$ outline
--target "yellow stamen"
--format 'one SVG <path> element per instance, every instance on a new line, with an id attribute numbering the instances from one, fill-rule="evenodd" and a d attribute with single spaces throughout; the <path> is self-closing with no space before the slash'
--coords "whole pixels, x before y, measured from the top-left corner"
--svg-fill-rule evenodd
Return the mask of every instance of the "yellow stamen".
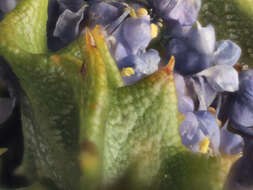
<path id="1" fill-rule="evenodd" d="M 148 11 L 144 8 L 139 8 L 136 12 L 136 13 L 138 17 L 142 17 L 148 15 Z"/>
<path id="2" fill-rule="evenodd" d="M 207 152 L 209 148 L 210 141 L 207 137 L 205 138 L 204 139 L 200 141 L 199 145 L 199 149 L 201 153 L 207 153 Z"/>
<path id="3" fill-rule="evenodd" d="M 157 37 L 159 32 L 159 29 L 157 25 L 152 23 L 150 26 L 151 26 L 151 35 L 152 39 Z"/>
<path id="4" fill-rule="evenodd" d="M 126 77 L 128 77 L 134 75 L 135 73 L 134 69 L 130 67 L 126 67 L 128 68 L 123 68 L 121 72 L 121 76 Z"/>
<path id="5" fill-rule="evenodd" d="M 218 119 L 216 117 L 216 120 L 218 124 L 219 127 L 222 128 L 222 122 Z"/>
<path id="6" fill-rule="evenodd" d="M 0 156 L 6 152 L 9 150 L 6 148 L 0 148 Z"/>
<path id="7" fill-rule="evenodd" d="M 216 115 L 216 111 L 215 108 L 211 107 L 208 107 L 208 111 L 212 113 L 214 115 Z"/>
<path id="8" fill-rule="evenodd" d="M 130 10 L 130 13 L 129 13 L 131 17 L 136 18 L 137 16 L 137 15 L 134 9 L 130 7 L 127 7 L 126 10 Z"/>

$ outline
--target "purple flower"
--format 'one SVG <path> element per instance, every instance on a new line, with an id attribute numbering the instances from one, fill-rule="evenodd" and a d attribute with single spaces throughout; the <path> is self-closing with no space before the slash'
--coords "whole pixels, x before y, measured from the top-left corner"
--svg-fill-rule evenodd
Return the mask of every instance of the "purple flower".
<path id="1" fill-rule="evenodd" d="M 116 19 L 120 17 L 124 10 L 124 6 L 122 4 L 118 3 L 113 3 L 99 2 L 95 2 L 91 4 L 91 5 L 88 12 L 88 16 L 90 24 L 93 26 L 97 25 L 97 24 L 105 27 L 106 26 L 113 23 Z"/>
<path id="2" fill-rule="evenodd" d="M 239 90 L 236 95 L 231 104 L 231 108 L 229 114 L 228 114 L 231 121 L 236 125 L 240 126 L 249 127 L 253 126 L 253 70 L 250 70 L 246 71 L 242 71 L 239 76 L 240 81 Z"/>
<path id="3" fill-rule="evenodd" d="M 197 18 L 199 10 L 200 10 L 201 2 L 200 0 L 150 0 L 151 5 L 152 4 L 155 9 L 156 13 L 160 16 L 166 21 L 170 22 L 171 21 L 178 21 L 181 25 L 186 26 L 193 25 Z"/>
<path id="4" fill-rule="evenodd" d="M 57 1 L 59 4 L 61 9 L 64 10 L 69 9 L 70 11 L 77 12 L 83 5 L 83 0 L 70 0 L 72 1 L 66 0 L 57 0 Z"/>
<path id="5" fill-rule="evenodd" d="M 220 137 L 220 130 L 216 119 L 214 115 L 213 115 L 208 111 L 198 111 L 196 112 L 190 112 L 186 113 L 185 118 L 185 120 L 181 123 L 180 130 L 181 137 L 182 141 L 183 144 L 194 152 L 200 152 L 201 148 L 201 142 L 206 139 L 208 139 L 210 143 L 209 146 L 213 152 L 217 154 L 219 153 Z"/>
<path id="6" fill-rule="evenodd" d="M 215 64 L 220 65 L 228 65 L 232 66 L 236 64 L 241 54 L 241 50 L 240 47 L 231 41 L 227 40 L 216 43 L 215 32 L 213 26 L 209 25 L 207 27 L 203 27 L 197 22 L 197 29 L 192 28 L 192 29 L 188 31 L 181 34 L 177 34 L 168 44 L 168 56 L 174 55 L 176 59 L 176 63 L 175 67 L 176 71 L 183 75 L 191 75 L 199 72 Z"/>
<path id="7" fill-rule="evenodd" d="M 202 72 L 195 74 L 198 76 L 204 76 L 212 88 L 218 92 L 222 92 L 225 91 L 230 92 L 234 92 L 238 90 L 239 86 L 239 82 L 238 73 L 234 68 L 229 65 L 216 65 L 202 71 Z"/>
<path id="8" fill-rule="evenodd" d="M 223 154 L 228 155 L 232 155 L 242 153 L 244 144 L 243 138 L 240 135 L 233 133 L 227 129 L 227 123 L 223 126 L 220 133 L 221 133 L 220 144 L 220 152 Z"/>
<path id="9" fill-rule="evenodd" d="M 83 15 L 84 13 L 85 7 L 83 7 L 77 12 L 72 12 L 71 10 L 67 9 L 61 14 L 56 24 L 56 26 L 53 34 L 55 37 L 59 37 L 65 44 L 67 44 L 76 39 L 79 33 L 79 28 L 80 24 L 83 19 Z"/>
<path id="10" fill-rule="evenodd" d="M 3 124 L 11 115 L 17 103 L 18 105 L 20 100 L 20 99 L 22 91 L 21 88 L 18 83 L 18 80 L 13 72 L 10 67 L 4 59 L 3 57 L 0 57 L 0 105 L 0 124 Z"/>
<path id="11" fill-rule="evenodd" d="M 184 114 L 185 113 L 194 111 L 194 103 L 193 99 L 189 94 L 191 93 L 189 93 L 185 83 L 185 80 L 183 76 L 177 73 L 174 73 L 174 77 L 176 89 L 177 90 L 178 102 L 178 110 L 179 112 Z"/>
<path id="12" fill-rule="evenodd" d="M 0 10 L 4 13 L 6 14 L 7 13 L 14 9 L 20 0 L 1 0 L 0 3 Z"/>
<path id="13" fill-rule="evenodd" d="M 179 110 L 181 113 L 185 113 L 187 111 L 192 110 L 206 110 L 213 102 L 219 93 L 224 92 L 234 92 L 238 90 L 239 86 L 239 79 L 237 71 L 232 67 L 228 65 L 216 65 L 203 70 L 203 71 L 191 76 L 184 77 L 179 74 L 175 74 L 175 82 L 177 89 L 178 94 Z M 198 105 L 198 108 L 192 106 L 194 105 Z"/>
<path id="14" fill-rule="evenodd" d="M 123 79 L 126 85 L 130 85 L 135 83 L 146 76 L 151 74 L 157 70 L 160 62 L 160 58 L 159 54 L 156 50 L 152 49 L 146 50 L 151 40 L 152 41 L 150 15 L 143 15 L 136 17 L 130 17 L 124 20 L 119 26 L 116 31 L 111 34 L 108 38 L 110 43 L 110 49 L 111 53 L 117 64 L 120 70 L 122 70 L 125 68 L 131 68 L 134 70 L 134 74 L 127 76 L 123 76 Z"/>
<path id="15" fill-rule="evenodd" d="M 124 82 L 126 85 L 130 85 L 135 83 L 139 80 L 143 78 L 148 75 L 152 74 L 154 72 L 158 69 L 158 65 L 160 61 L 160 57 L 157 51 L 152 49 L 151 49 L 146 52 L 138 55 L 136 55 L 132 54 L 128 56 L 124 57 L 124 58 L 117 62 L 119 69 L 121 70 L 128 67 L 133 68 L 134 72 L 134 74 L 130 76 L 124 76 L 123 78 Z"/>
<path id="16" fill-rule="evenodd" d="M 226 64 L 224 65 L 229 65 L 233 66 L 239 60 L 241 53 L 241 49 L 238 45 L 233 42 L 229 40 L 223 40 L 216 43 L 216 49 L 214 53 L 214 56 L 215 64 L 219 65 Z"/>
<path id="17" fill-rule="evenodd" d="M 113 35 L 115 39 L 115 43 L 113 44 L 112 53 L 117 62 L 118 61 L 128 55 L 141 53 L 141 52 L 145 50 L 149 44 L 152 38 L 151 35 L 150 18 L 148 15 L 140 18 L 135 18 L 131 17 L 125 20 L 118 29 Z"/>
<path id="18" fill-rule="evenodd" d="M 51 50 L 56 51 L 64 47 L 72 41 L 76 39 L 79 33 L 80 24 L 83 19 L 83 16 L 86 4 L 81 0 L 74 0 L 70 1 L 62 0 L 50 0 L 49 2 L 48 13 L 47 33 L 48 41 L 48 48 Z"/>

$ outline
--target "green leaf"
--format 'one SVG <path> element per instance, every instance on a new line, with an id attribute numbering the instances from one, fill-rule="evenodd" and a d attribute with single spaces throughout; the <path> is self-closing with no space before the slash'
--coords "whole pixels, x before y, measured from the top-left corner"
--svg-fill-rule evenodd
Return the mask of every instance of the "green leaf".
<path id="1" fill-rule="evenodd" d="M 1 28 L 0 33 L 0 41 L 2 42 L 0 48 L 9 48 L 10 45 L 28 52 L 35 53 L 43 53 L 47 51 L 46 35 L 47 11 L 48 4 L 48 0 L 24 0 L 18 4 L 14 11 L 10 12 L 2 22 L 1 21 L 0 28 Z"/>
<path id="2" fill-rule="evenodd" d="M 6 148 L 0 148 L 0 156 L 4 154 L 4 153 L 8 151 L 8 149 Z"/>
<path id="3" fill-rule="evenodd" d="M 178 126 L 177 97 L 174 84 L 172 66 L 173 68 L 173 62 L 163 69 L 133 86 L 126 87 L 115 90 L 110 106 L 111 109 L 108 118 L 106 127 L 104 168 L 105 166 L 105 181 L 110 181 L 123 175 L 132 164 L 136 163 L 137 165 L 136 174 L 142 183 L 152 183 L 157 175 L 160 168 L 161 162 L 167 153 L 165 150 L 169 147 L 173 151 L 182 149 Z M 174 155 L 171 151 L 170 155 Z"/>

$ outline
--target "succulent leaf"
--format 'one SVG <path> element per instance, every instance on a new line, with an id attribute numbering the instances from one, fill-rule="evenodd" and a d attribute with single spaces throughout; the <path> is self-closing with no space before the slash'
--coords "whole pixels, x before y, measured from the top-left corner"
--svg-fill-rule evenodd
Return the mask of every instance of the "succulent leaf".
<path id="1" fill-rule="evenodd" d="M 13 11 L 8 14 L 5 19 L 1 22 L 0 27 L 1 29 L 0 34 L 1 44 L 1 48 L 4 48 L 4 45 L 11 45 L 32 53 L 43 53 L 47 51 L 46 35 L 46 31 L 47 13 L 46 15 L 48 4 L 48 0 L 40 0 L 36 1 L 32 0 L 25 0 L 18 4 L 17 6 Z"/>
<path id="2" fill-rule="evenodd" d="M 136 175 L 144 181 L 153 183 L 152 179 L 156 176 L 159 170 L 161 162 L 165 153 L 164 151 L 167 147 L 176 149 L 181 146 L 182 146 L 179 134 L 177 113 L 177 100 L 173 77 L 173 62 L 160 71 L 148 77 L 142 81 L 134 85 L 121 88 L 115 91 L 112 98 L 106 128 L 105 145 L 105 159 L 104 163 L 105 169 L 105 180 L 109 180 L 114 179 L 124 174 L 129 167 L 134 163 L 138 163 L 138 169 Z"/>

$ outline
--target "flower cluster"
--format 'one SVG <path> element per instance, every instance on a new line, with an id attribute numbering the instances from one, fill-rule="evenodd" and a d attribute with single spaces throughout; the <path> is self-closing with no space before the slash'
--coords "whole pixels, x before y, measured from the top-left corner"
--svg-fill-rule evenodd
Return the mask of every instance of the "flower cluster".
<path id="1" fill-rule="evenodd" d="M 242 153 L 245 145 L 244 137 L 253 135 L 250 129 L 253 125 L 253 70 L 244 67 L 239 64 L 241 49 L 236 43 L 228 39 L 217 41 L 213 25 L 202 26 L 197 19 L 201 4 L 201 0 L 148 0 L 143 3 L 132 1 L 93 1 L 76 0 L 72 1 L 62 0 L 51 0 L 49 4 L 47 33 L 49 50 L 53 52 L 59 50 L 77 39 L 79 35 L 85 31 L 85 26 L 94 27 L 98 24 L 103 28 L 109 50 L 117 65 L 126 86 L 134 85 L 147 76 L 152 74 L 169 61 L 175 59 L 175 71 L 174 76 L 178 99 L 178 110 L 181 116 L 180 132 L 182 143 L 193 152 L 198 152 L 219 155 L 234 155 Z M 0 124 L 4 123 L 12 113 L 18 100 L 18 94 L 15 90 L 18 85 L 2 73 L 1 67 L 6 70 L 5 61 L 0 59 L 0 79 L 7 87 L 10 97 L 6 98 L 0 98 L 0 114 Z M 0 0 L 0 20 L 4 18 L 5 14 L 12 10 L 19 1 L 15 0 Z M 166 45 L 162 47 L 158 42 L 160 39 Z M 234 133 L 231 129 L 236 130 L 239 134 Z M 10 76 L 14 77 L 13 73 L 9 72 Z M 162 48 L 164 53 L 158 52 Z"/>
<path id="2" fill-rule="evenodd" d="M 131 85 L 153 73 L 172 57 L 175 57 L 175 80 L 178 96 L 178 109 L 185 116 L 180 129 L 183 144 L 195 152 L 211 152 L 217 154 L 237 154 L 241 152 L 244 143 L 242 138 L 228 130 L 229 122 L 233 122 L 234 126 L 250 127 L 253 123 L 252 119 L 253 112 L 252 97 L 253 73 L 251 70 L 240 72 L 235 69 L 241 54 L 241 49 L 237 44 L 229 40 L 216 41 L 215 30 L 211 24 L 203 28 L 197 19 L 201 4 L 200 0 L 171 1 L 165 0 L 149 0 L 146 4 L 109 1 L 96 1 L 86 2 L 77 0 L 72 2 L 51 0 L 49 5 L 48 38 L 48 44 L 52 51 L 58 50 L 76 39 L 83 30 L 85 25 L 91 26 L 100 25 L 104 28 L 111 54 L 115 60 L 122 75 L 125 85 Z M 161 57 L 158 51 L 150 47 L 152 40 L 158 38 L 162 30 L 166 31 L 167 38 L 165 49 L 166 55 Z M 1 17 L 15 7 L 17 1 L 0 1 Z M 233 96 L 230 108 L 224 111 L 223 107 L 228 97 L 224 98 L 224 94 L 228 96 Z M 153 14 L 163 19 L 161 24 L 149 15 L 149 7 L 153 7 Z"/>

